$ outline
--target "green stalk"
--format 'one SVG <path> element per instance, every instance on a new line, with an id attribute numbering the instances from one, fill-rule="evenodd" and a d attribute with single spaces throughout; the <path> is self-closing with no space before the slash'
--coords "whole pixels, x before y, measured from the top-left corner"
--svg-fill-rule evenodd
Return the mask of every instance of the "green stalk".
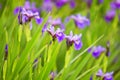
<path id="1" fill-rule="evenodd" d="M 26 38 L 26 39 L 28 43 L 31 39 L 31 31 L 29 25 L 30 24 L 28 24 L 24 26 L 24 31 Z"/>

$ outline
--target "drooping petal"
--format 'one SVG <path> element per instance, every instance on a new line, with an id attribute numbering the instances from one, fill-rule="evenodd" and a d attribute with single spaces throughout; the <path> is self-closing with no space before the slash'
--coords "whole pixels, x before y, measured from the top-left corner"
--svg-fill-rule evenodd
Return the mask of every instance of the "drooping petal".
<path id="1" fill-rule="evenodd" d="M 97 76 L 102 77 L 104 74 L 100 68 L 96 75 Z"/>
<path id="2" fill-rule="evenodd" d="M 76 41 L 75 43 L 74 41 L 74 46 L 75 50 L 80 50 L 82 46 L 83 45 L 81 41 Z"/>
<path id="3" fill-rule="evenodd" d="M 96 58 L 100 56 L 100 52 L 96 51 L 95 50 L 92 54 L 94 58 L 95 57 Z"/>
<path id="4" fill-rule="evenodd" d="M 106 13 L 105 18 L 106 22 L 109 22 L 113 20 L 115 16 L 116 12 L 115 10 L 110 10 Z"/>
<path id="5" fill-rule="evenodd" d="M 22 11 L 22 7 L 16 7 L 14 10 L 14 15 L 15 15 Z"/>
<path id="6" fill-rule="evenodd" d="M 71 0 L 70 3 L 70 7 L 72 8 L 76 7 L 74 6 L 76 5 L 74 0 Z"/>
<path id="7" fill-rule="evenodd" d="M 65 37 L 64 33 L 62 32 L 60 32 L 56 34 L 56 36 L 58 40 L 58 42 L 61 42 Z"/>
<path id="8" fill-rule="evenodd" d="M 43 18 L 36 18 L 36 22 L 37 24 L 41 24 L 43 20 Z"/>
<path id="9" fill-rule="evenodd" d="M 47 29 L 48 23 L 47 25 L 47 23 L 43 26 L 42 31 L 42 35 Z"/>

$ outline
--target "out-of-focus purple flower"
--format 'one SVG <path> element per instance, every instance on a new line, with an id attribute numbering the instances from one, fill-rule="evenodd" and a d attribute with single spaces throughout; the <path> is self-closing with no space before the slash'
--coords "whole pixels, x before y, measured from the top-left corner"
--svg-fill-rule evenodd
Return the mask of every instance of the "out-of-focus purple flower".
<path id="1" fill-rule="evenodd" d="M 77 5 L 76 4 L 74 0 L 71 0 L 70 3 L 70 7 L 73 8 Z"/>
<path id="2" fill-rule="evenodd" d="M 96 75 L 96 76 L 101 77 L 104 75 L 104 74 L 101 69 L 99 69 Z"/>
<path id="3" fill-rule="evenodd" d="M 100 69 L 97 73 L 96 76 L 104 78 L 102 79 L 104 80 L 113 80 L 113 72 L 106 73 L 102 73 L 104 72 Z"/>
<path id="4" fill-rule="evenodd" d="M 86 4 L 87 2 L 88 7 L 91 7 L 92 3 L 92 0 L 85 0 Z"/>
<path id="5" fill-rule="evenodd" d="M 42 5 L 41 10 L 48 12 L 51 12 L 54 5 L 52 1 L 50 0 L 44 0 L 44 1 Z"/>
<path id="6" fill-rule="evenodd" d="M 92 77 L 91 75 L 90 80 L 93 80 L 93 76 Z"/>
<path id="7" fill-rule="evenodd" d="M 26 1 L 24 5 L 24 7 L 26 10 L 30 10 L 31 9 L 31 5 L 29 1 Z"/>
<path id="8" fill-rule="evenodd" d="M 14 15 L 19 14 L 21 11 L 22 13 L 22 7 L 16 7 L 14 10 Z"/>
<path id="9" fill-rule="evenodd" d="M 90 25 L 90 20 L 84 16 L 82 16 L 79 14 L 75 15 L 70 16 L 70 19 L 73 19 L 76 25 L 77 26 L 82 29 L 85 28 L 85 27 Z"/>
<path id="10" fill-rule="evenodd" d="M 70 7 L 73 8 L 75 7 L 75 1 L 73 0 L 58 0 L 54 1 L 54 2 L 57 8 L 61 8 L 63 6 L 68 3 L 69 5 L 70 3 Z"/>
<path id="11" fill-rule="evenodd" d="M 56 72 L 51 72 L 50 75 L 50 80 L 54 80 L 55 76 L 56 76 Z"/>
<path id="12" fill-rule="evenodd" d="M 112 10 L 107 11 L 106 16 L 105 14 L 105 18 L 106 22 L 109 22 L 113 20 L 116 14 L 116 11 L 112 9 Z"/>
<path id="13" fill-rule="evenodd" d="M 104 2 L 104 0 L 98 0 L 99 5 L 100 4 Z"/>
<path id="14" fill-rule="evenodd" d="M 27 10 L 31 10 L 33 12 L 38 12 L 38 8 L 37 10 L 36 6 L 34 2 L 32 4 L 28 1 L 26 1 L 23 7 Z"/>
<path id="15" fill-rule="evenodd" d="M 83 44 L 82 44 L 81 40 L 82 34 L 78 35 L 73 35 L 73 32 L 71 30 L 70 35 L 67 35 L 65 36 L 67 45 L 68 48 L 74 44 L 75 51 L 76 50 L 80 50 Z"/>
<path id="16" fill-rule="evenodd" d="M 47 22 L 49 24 L 53 26 L 60 26 L 62 28 L 60 29 L 65 29 L 65 27 L 61 20 L 61 18 L 58 18 L 54 19 L 51 17 L 50 16 Z"/>
<path id="17" fill-rule="evenodd" d="M 20 24 L 24 24 L 30 22 L 30 27 L 31 25 L 30 29 L 32 26 L 31 19 L 34 18 L 35 19 L 37 24 L 41 24 L 42 20 L 43 19 L 39 17 L 39 12 L 37 12 L 37 10 L 33 4 L 32 8 L 30 5 L 30 3 L 31 2 L 27 1 L 24 6 L 25 7 L 16 7 L 14 11 L 14 14 L 18 14 L 18 20 Z"/>
<path id="18" fill-rule="evenodd" d="M 49 29 L 47 26 L 44 26 L 42 30 L 44 33 L 46 31 L 52 36 L 53 40 L 54 41 L 57 37 L 58 42 L 60 42 L 65 38 L 65 34 L 63 33 L 64 31 L 64 29 L 57 28 L 57 30 L 55 30 L 54 26 L 50 25 Z"/>
<path id="19" fill-rule="evenodd" d="M 111 8 L 114 9 L 120 9 L 120 0 L 116 0 L 113 2 L 111 2 Z"/>
<path id="20" fill-rule="evenodd" d="M 106 50 L 104 47 L 100 46 L 95 46 L 91 48 L 91 50 L 90 48 L 88 52 L 92 52 L 93 57 L 98 58 L 102 52 L 105 52 Z"/>

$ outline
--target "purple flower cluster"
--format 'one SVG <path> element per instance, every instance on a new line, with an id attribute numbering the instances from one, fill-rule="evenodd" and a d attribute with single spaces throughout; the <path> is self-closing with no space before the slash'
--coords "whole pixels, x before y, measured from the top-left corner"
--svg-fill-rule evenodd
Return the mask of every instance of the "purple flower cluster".
<path id="1" fill-rule="evenodd" d="M 92 56 L 96 58 L 98 58 L 101 54 L 102 53 L 106 51 L 106 48 L 105 48 L 101 46 L 95 46 L 91 48 L 88 50 L 89 53 L 92 52 Z"/>
<path id="2" fill-rule="evenodd" d="M 61 20 L 61 18 L 58 18 L 54 19 L 50 16 L 46 24 L 46 25 L 50 25 L 49 24 L 55 27 L 55 26 L 59 26 L 61 29 L 65 29 L 65 27 Z"/>
<path id="3" fill-rule="evenodd" d="M 102 79 L 104 80 L 113 80 L 113 72 L 106 73 L 102 73 L 104 72 L 100 69 L 97 73 L 96 76 L 104 78 Z"/>
<path id="4" fill-rule="evenodd" d="M 39 13 L 36 7 L 35 8 L 35 3 L 30 4 L 30 2 L 28 1 L 26 1 L 24 6 L 22 7 L 16 7 L 14 11 L 14 14 L 18 14 L 18 18 L 19 24 L 25 24 L 29 22 L 30 22 L 30 28 L 32 28 L 32 26 L 31 19 L 34 18 L 35 19 L 37 24 L 40 24 L 42 22 L 42 18 L 39 17 Z"/>
<path id="5" fill-rule="evenodd" d="M 45 25 L 42 30 L 42 32 L 48 31 L 47 32 L 52 36 L 53 42 L 57 37 L 58 42 L 60 42 L 64 40 L 65 38 L 66 40 L 67 46 L 68 48 L 74 44 L 75 51 L 76 50 L 80 50 L 82 46 L 81 38 L 82 34 L 78 35 L 73 35 L 73 33 L 71 30 L 70 35 L 66 35 L 64 32 L 64 29 L 59 28 L 58 27 L 56 31 L 54 26 L 47 27 L 47 25 Z"/>
<path id="6" fill-rule="evenodd" d="M 112 2 L 111 1 L 110 7 L 111 5 L 111 9 L 106 12 L 105 18 L 106 22 L 110 22 L 115 18 L 116 14 L 116 10 L 119 9 L 120 9 L 120 0 L 116 0 Z M 119 19 L 119 15 L 120 15 L 119 13 L 118 17 Z"/>
<path id="7" fill-rule="evenodd" d="M 50 0 L 44 0 L 42 6 L 41 5 L 41 10 L 44 11 L 48 12 L 52 11 L 52 9 L 54 5 L 54 3 Z"/>
<path id="8" fill-rule="evenodd" d="M 73 8 L 75 7 L 75 1 L 73 0 L 56 0 L 55 3 L 58 8 L 60 8 L 64 5 L 68 3 L 69 5 L 70 3 L 70 7 Z"/>
<path id="9" fill-rule="evenodd" d="M 73 8 L 75 7 L 75 1 L 73 0 L 44 0 L 42 5 L 41 10 L 49 12 L 52 11 L 53 7 L 56 6 L 58 8 L 60 8 L 66 4 L 70 4 L 70 7 Z M 46 4 L 47 4 L 47 5 L 46 6 Z"/>
<path id="10" fill-rule="evenodd" d="M 73 15 L 69 17 L 66 18 L 66 22 L 67 22 L 71 19 L 73 19 L 76 26 L 81 29 L 85 28 L 85 27 L 90 25 L 90 21 L 87 17 L 83 16 L 82 16 L 79 14 L 75 15 Z"/>
<path id="11" fill-rule="evenodd" d="M 111 3 L 110 5 L 112 9 L 120 9 L 120 0 L 116 0 L 112 2 Z"/>

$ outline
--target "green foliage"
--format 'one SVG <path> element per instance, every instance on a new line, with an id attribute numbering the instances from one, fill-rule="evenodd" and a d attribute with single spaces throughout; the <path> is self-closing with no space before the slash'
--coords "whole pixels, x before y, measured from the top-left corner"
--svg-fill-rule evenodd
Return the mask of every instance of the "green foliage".
<path id="1" fill-rule="evenodd" d="M 119 64 L 120 58 L 120 39 L 119 35 L 120 31 L 119 19 L 116 16 L 112 23 L 106 23 L 104 20 L 104 15 L 106 11 L 109 6 L 107 5 L 111 2 L 110 1 L 104 0 L 105 1 L 103 4 L 99 5 L 95 4 L 97 0 L 94 0 L 94 2 L 90 9 L 86 9 L 86 6 L 83 2 L 80 7 L 79 2 L 79 0 L 76 0 L 77 4 L 75 5 L 79 6 L 72 10 L 66 5 L 62 8 L 58 10 L 56 9 L 51 13 L 46 14 L 46 13 L 41 14 L 42 18 L 44 19 L 41 25 L 36 25 L 34 21 L 32 21 L 33 25 L 33 29 L 31 30 L 28 29 L 29 25 L 19 25 L 17 20 L 17 16 L 13 15 L 13 11 L 16 6 L 21 6 L 23 5 L 25 0 L 16 1 L 14 0 L 5 0 L 7 1 L 2 0 L 1 3 L 3 3 L 2 9 L 0 11 L 0 80 L 50 80 L 51 75 L 51 71 L 56 73 L 54 80 L 89 80 L 92 75 L 94 80 L 99 80 L 99 78 L 95 76 L 97 71 L 101 68 L 102 68 L 104 72 L 114 71 L 114 78 L 115 80 L 119 80 L 120 76 L 120 62 Z M 54 17 L 60 17 L 63 19 L 71 14 L 74 14 L 79 13 L 85 15 L 86 15 L 88 11 L 91 15 L 90 16 L 91 25 L 90 26 L 85 28 L 86 29 L 78 29 L 72 20 L 71 19 L 69 23 L 65 24 L 66 28 L 65 34 L 69 34 L 71 30 L 75 33 L 77 34 L 82 33 L 82 38 L 83 46 L 81 50 L 75 51 L 72 45 L 68 51 L 66 47 L 65 41 L 58 43 L 57 40 L 53 41 L 52 40 L 49 34 L 45 33 L 43 36 L 41 31 L 44 25 L 47 21 L 49 16 L 51 15 Z M 90 48 L 95 45 L 101 45 L 106 46 L 107 41 L 111 42 L 110 43 L 110 49 L 111 55 L 107 58 L 104 53 L 98 58 L 96 59 L 89 53 L 87 52 L 89 48 Z M 5 59 L 5 45 L 8 44 L 8 52 L 7 59 Z M 41 1 L 37 0 L 35 1 L 37 5 L 41 4 Z M 81 7 L 80 9 L 78 8 Z"/>

